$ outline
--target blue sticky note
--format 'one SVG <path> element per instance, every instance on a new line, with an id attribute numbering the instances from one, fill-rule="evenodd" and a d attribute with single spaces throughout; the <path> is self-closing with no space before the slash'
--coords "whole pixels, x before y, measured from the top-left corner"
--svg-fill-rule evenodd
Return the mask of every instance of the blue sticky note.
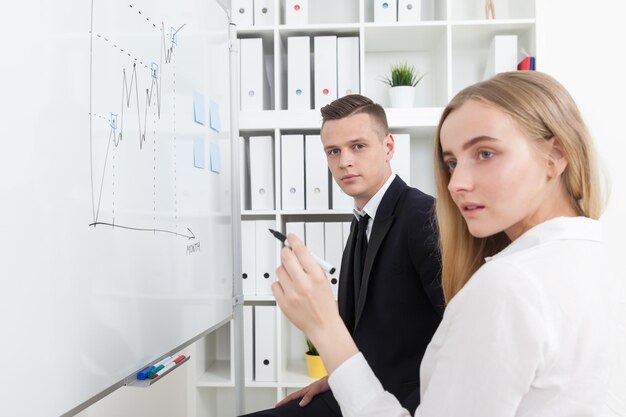
<path id="1" fill-rule="evenodd" d="M 212 100 L 210 100 L 209 118 L 210 128 L 216 132 L 220 132 L 221 128 L 220 117 L 219 104 Z"/>
<path id="2" fill-rule="evenodd" d="M 193 159 L 194 167 L 204 169 L 205 167 L 205 156 L 204 139 L 196 137 L 193 143 Z"/>
<path id="3" fill-rule="evenodd" d="M 216 173 L 220 173 L 221 169 L 221 162 L 220 149 L 218 144 L 216 143 L 211 143 L 210 148 L 210 169 L 211 171 Z"/>
<path id="4" fill-rule="evenodd" d="M 193 108 L 194 121 L 199 124 L 206 125 L 205 104 L 205 99 L 203 94 L 197 92 L 193 92 L 193 102 L 194 110 Z"/>

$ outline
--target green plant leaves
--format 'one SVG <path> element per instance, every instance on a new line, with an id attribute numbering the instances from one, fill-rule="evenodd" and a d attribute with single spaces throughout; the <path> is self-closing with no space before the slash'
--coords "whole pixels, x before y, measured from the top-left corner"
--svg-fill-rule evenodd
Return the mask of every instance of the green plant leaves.
<path id="1" fill-rule="evenodd" d="M 393 65 L 392 65 L 390 69 L 391 76 L 383 79 L 383 81 L 391 87 L 400 86 L 410 86 L 414 87 L 420 82 L 424 75 L 418 75 L 418 74 L 414 66 L 409 65 L 405 62 Z"/>

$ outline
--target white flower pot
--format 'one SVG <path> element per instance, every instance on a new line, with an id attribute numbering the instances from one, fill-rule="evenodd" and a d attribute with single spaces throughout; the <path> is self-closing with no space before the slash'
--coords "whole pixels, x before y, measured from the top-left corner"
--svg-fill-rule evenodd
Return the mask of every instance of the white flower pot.
<path id="1" fill-rule="evenodd" d="M 416 87 L 408 86 L 398 86 L 389 88 L 390 104 L 391 108 L 402 107 L 406 108 L 414 107 L 415 99 L 415 91 Z"/>

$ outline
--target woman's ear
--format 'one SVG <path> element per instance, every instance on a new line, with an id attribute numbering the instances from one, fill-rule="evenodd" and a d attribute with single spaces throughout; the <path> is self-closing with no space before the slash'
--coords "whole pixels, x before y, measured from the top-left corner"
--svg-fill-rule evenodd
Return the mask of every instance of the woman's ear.
<path id="1" fill-rule="evenodd" d="M 547 157 L 548 157 L 547 164 L 548 162 L 548 178 L 551 179 L 560 176 L 564 171 L 568 164 L 568 162 L 564 155 L 563 149 L 558 138 L 554 137 L 554 136 L 547 141 L 548 149 Z"/>

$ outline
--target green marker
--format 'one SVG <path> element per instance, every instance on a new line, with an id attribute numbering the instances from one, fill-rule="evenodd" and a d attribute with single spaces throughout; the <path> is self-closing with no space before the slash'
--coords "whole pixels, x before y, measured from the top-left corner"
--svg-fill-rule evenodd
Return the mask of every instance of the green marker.
<path id="1" fill-rule="evenodd" d="M 156 367 L 148 373 L 147 378 L 147 379 L 151 379 L 157 372 L 164 368 L 164 365 L 162 364 Z"/>

